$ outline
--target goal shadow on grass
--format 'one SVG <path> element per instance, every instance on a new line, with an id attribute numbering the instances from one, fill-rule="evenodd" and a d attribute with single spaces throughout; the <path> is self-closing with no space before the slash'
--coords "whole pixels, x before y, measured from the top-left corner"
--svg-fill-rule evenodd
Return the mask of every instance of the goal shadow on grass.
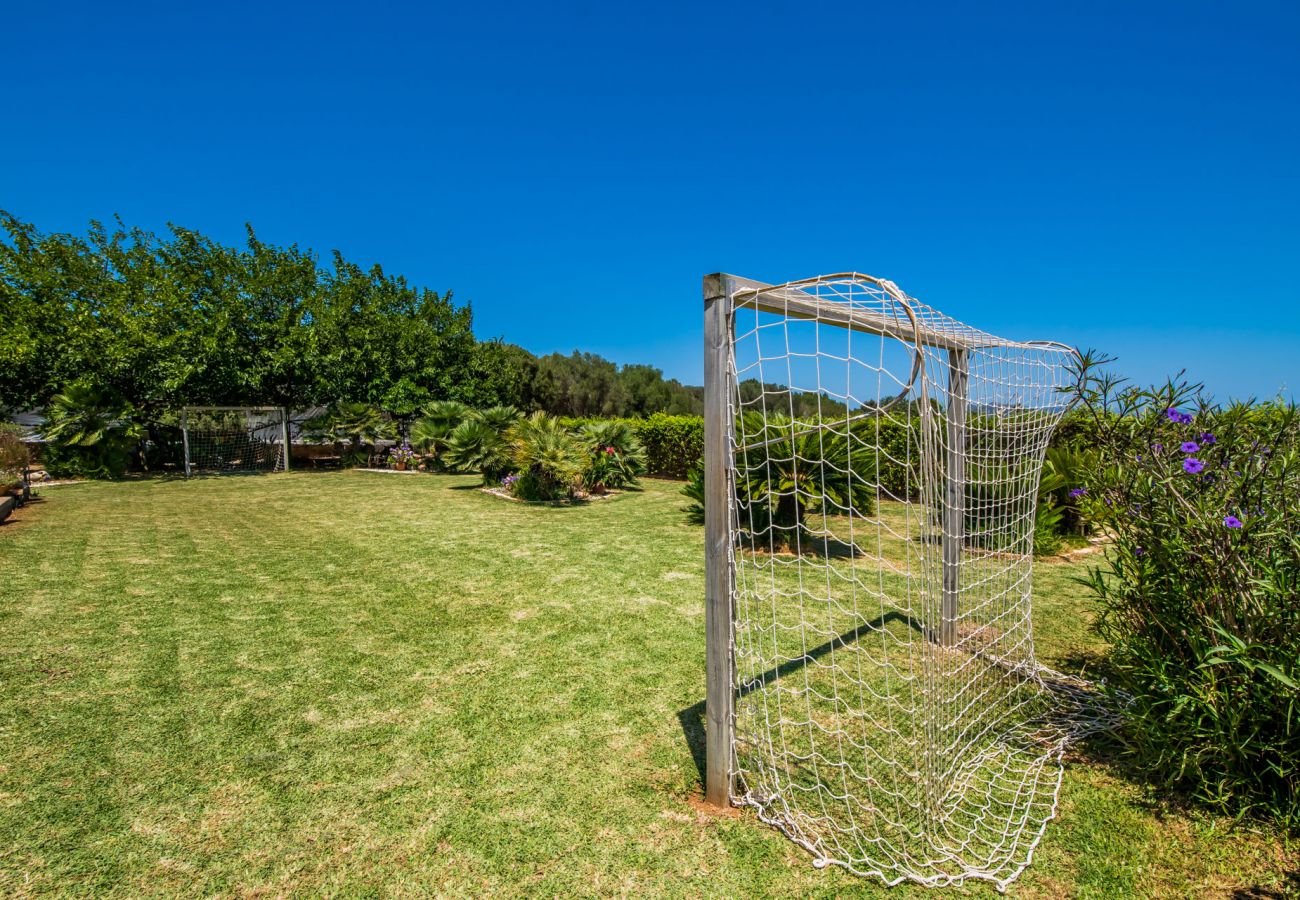
<path id="1" fill-rule="evenodd" d="M 891 611 L 845 632 L 811 649 L 807 653 L 768 670 L 740 686 L 737 699 L 743 698 L 764 685 L 797 672 L 814 661 L 867 635 L 894 623 L 904 624 L 919 634 L 925 634 L 920 623 L 912 617 L 897 611 Z M 706 752 L 706 700 L 702 700 L 679 711 L 677 716 L 698 773 L 701 785 L 705 784 L 707 767 Z"/>

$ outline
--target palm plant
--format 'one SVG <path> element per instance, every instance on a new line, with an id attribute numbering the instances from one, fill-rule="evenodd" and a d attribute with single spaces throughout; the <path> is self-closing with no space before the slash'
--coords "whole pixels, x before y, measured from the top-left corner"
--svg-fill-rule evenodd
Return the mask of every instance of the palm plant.
<path id="1" fill-rule="evenodd" d="M 435 464 L 443 463 L 442 456 L 448 445 L 451 434 L 461 422 L 471 413 L 467 406 L 457 401 L 444 400 L 431 402 L 424 407 L 421 417 L 412 424 L 410 432 L 410 442 L 412 447 L 426 456 Z"/>
<path id="2" fill-rule="evenodd" d="M 350 446 L 346 457 L 351 461 L 369 461 L 375 442 L 392 437 L 395 432 L 393 422 L 378 408 L 362 402 L 339 402 L 323 415 L 306 423 L 306 433 L 310 439 L 327 441 Z"/>
<path id="3" fill-rule="evenodd" d="M 553 500 L 572 495 L 585 467 L 586 455 L 582 442 L 566 430 L 558 419 L 539 411 L 516 423 L 509 435 L 513 461 L 520 474 L 515 489 L 525 499 Z"/>
<path id="4" fill-rule="evenodd" d="M 742 416 L 737 429 L 742 446 L 737 452 L 737 498 L 742 526 L 758 533 L 769 530 L 774 544 L 787 547 L 797 535 L 812 537 L 805 526 L 805 516 L 816 513 L 873 515 L 877 506 L 875 486 L 851 467 L 850 438 L 844 434 L 780 416 L 764 418 L 760 413 L 748 412 Z"/>
<path id="5" fill-rule="evenodd" d="M 1086 493 L 1086 485 L 1099 469 L 1099 458 L 1096 452 L 1065 447 L 1052 447 L 1047 450 L 1039 488 L 1039 506 L 1049 505 L 1060 510 L 1061 514 L 1058 528 L 1061 533 L 1089 534 L 1092 525 L 1083 516 L 1079 501 Z"/>
<path id="6" fill-rule="evenodd" d="M 468 417 L 481 423 L 504 435 L 523 415 L 516 407 L 507 405 L 499 405 L 483 409 L 469 410 Z"/>
<path id="7" fill-rule="evenodd" d="M 705 520 L 705 492 L 703 467 L 697 466 L 690 469 L 686 483 L 681 492 L 691 501 L 686 508 L 687 522 L 694 525 L 703 525 Z"/>
<path id="8" fill-rule="evenodd" d="M 512 460 L 510 444 L 502 432 L 475 418 L 471 418 L 460 423 L 450 432 L 442 459 L 449 469 L 482 473 L 483 484 L 496 484 L 510 472 Z"/>
<path id="9" fill-rule="evenodd" d="M 131 453 L 145 434 L 144 427 L 132 419 L 134 410 L 128 402 L 110 392 L 81 383 L 75 383 L 53 398 L 47 411 L 43 431 L 61 465 L 72 473 L 95 477 L 115 477 L 124 473 Z"/>
<path id="10" fill-rule="evenodd" d="M 646 470 L 646 454 L 630 425 L 625 422 L 607 420 L 587 423 L 580 427 L 579 437 L 585 443 L 588 456 L 587 465 L 583 475 L 584 484 L 593 489 L 619 488 L 635 482 L 636 478 Z"/>

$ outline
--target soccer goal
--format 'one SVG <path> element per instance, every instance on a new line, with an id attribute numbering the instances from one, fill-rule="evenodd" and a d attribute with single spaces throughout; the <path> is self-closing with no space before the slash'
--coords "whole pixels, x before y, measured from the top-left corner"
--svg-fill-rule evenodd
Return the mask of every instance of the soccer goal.
<path id="1" fill-rule="evenodd" d="M 890 282 L 858 274 L 836 274 L 774 286 L 720 273 L 705 278 L 705 488 L 707 588 L 707 800 L 747 806 L 812 853 L 818 866 L 832 864 L 894 884 L 906 880 L 941 886 L 982 878 L 1003 888 L 1023 870 L 1055 809 L 1064 749 L 1072 740 L 1112 722 L 1090 684 L 1050 671 L 1035 660 L 1031 623 L 1032 551 L 1038 484 L 1048 439 L 1067 406 L 1074 350 L 1056 343 L 1006 341 L 957 322 L 909 297 Z"/>
<path id="2" fill-rule="evenodd" d="M 289 422 L 284 410 L 277 407 L 188 406 L 184 408 L 181 415 L 182 443 L 186 477 L 202 474 L 288 470 L 290 453 Z"/>

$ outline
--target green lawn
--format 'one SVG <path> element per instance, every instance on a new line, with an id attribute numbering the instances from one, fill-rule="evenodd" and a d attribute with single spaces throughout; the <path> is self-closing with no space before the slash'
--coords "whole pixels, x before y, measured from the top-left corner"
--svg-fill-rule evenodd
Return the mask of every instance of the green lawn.
<path id="1" fill-rule="evenodd" d="M 360 472 L 58 486 L 0 529 L 0 894 L 225 895 L 340 894 L 734 896 L 922 895 L 811 866 L 809 856 L 745 811 L 719 817 L 700 810 L 697 763 L 704 684 L 702 532 L 685 524 L 677 484 L 649 481 L 643 491 L 576 508 L 531 507 L 483 495 L 472 478 L 370 474 Z M 1012 896 L 1226 896 L 1255 887 L 1262 898 L 1300 889 L 1300 849 L 1277 838 L 1165 807 L 1106 766 L 1079 758 L 1068 765 L 1060 812 Z M 1076 672 L 1099 647 L 1088 631 L 1089 604 L 1068 563 L 1046 563 L 1037 570 L 1036 636 L 1043 661 Z M 975 884 L 957 893 L 993 897 L 992 889 Z"/>

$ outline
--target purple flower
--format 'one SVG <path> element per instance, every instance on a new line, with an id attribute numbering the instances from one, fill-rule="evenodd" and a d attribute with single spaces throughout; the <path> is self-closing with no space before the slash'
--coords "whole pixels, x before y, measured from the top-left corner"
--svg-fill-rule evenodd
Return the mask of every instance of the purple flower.
<path id="1" fill-rule="evenodd" d="M 1198 444 L 1192 441 L 1185 441 L 1180 446 L 1180 450 L 1185 453 L 1196 453 L 1200 448 Z"/>
<path id="2" fill-rule="evenodd" d="M 1163 443 L 1152 443 L 1151 448 L 1154 452 L 1159 453 L 1163 451 L 1164 447 Z"/>
<path id="3" fill-rule="evenodd" d="M 1194 457 L 1189 457 L 1183 461 L 1183 469 L 1190 474 L 1198 474 L 1203 470 L 1204 466 L 1203 462 Z"/>
<path id="4" fill-rule="evenodd" d="M 1076 498 L 1085 495 L 1088 489 L 1080 487 L 1074 489 L 1069 492 L 1069 496 L 1072 498 Z"/>
<path id="5" fill-rule="evenodd" d="M 1224 516 L 1223 522 L 1224 526 L 1231 529 L 1240 529 L 1243 525 L 1242 521 L 1235 516 L 1231 515 Z"/>
<path id="6" fill-rule="evenodd" d="M 1203 432 L 1198 436 L 1202 444 L 1209 445 L 1216 443 L 1216 438 L 1214 434 L 1207 432 Z"/>
<path id="7" fill-rule="evenodd" d="M 1171 407 L 1166 410 L 1166 415 L 1169 420 L 1173 422 L 1180 422 L 1182 414 L 1179 410 Z"/>

